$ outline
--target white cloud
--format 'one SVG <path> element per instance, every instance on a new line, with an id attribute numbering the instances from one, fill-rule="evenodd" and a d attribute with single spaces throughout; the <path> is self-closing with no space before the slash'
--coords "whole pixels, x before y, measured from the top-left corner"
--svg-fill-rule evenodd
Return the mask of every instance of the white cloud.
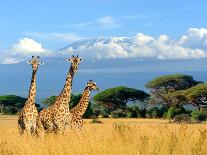
<path id="1" fill-rule="evenodd" d="M 34 32 L 26 32 L 25 35 L 28 36 L 40 39 L 55 41 L 59 41 L 72 42 L 76 41 L 80 39 L 83 39 L 83 37 L 75 33 L 50 33 Z"/>
<path id="2" fill-rule="evenodd" d="M 206 35 L 207 29 L 198 29 L 192 28 L 187 31 L 187 34 L 182 36 L 177 40 L 172 40 L 169 36 L 165 35 L 161 35 L 156 38 L 140 33 L 130 39 L 121 37 L 116 37 L 94 40 L 87 40 L 85 45 L 83 41 L 79 46 L 74 47 L 72 46 L 65 50 L 64 52 L 73 54 L 78 53 L 84 57 L 89 58 L 118 58 L 137 58 L 144 59 L 142 58 L 165 59 L 195 59 L 207 57 L 207 51 L 206 44 L 207 40 Z M 196 42 L 194 40 L 200 40 Z M 90 41 L 92 42 L 89 44 Z"/>
<path id="3" fill-rule="evenodd" d="M 9 57 L 7 57 L 2 60 L 2 64 L 9 64 L 18 63 L 19 61 L 17 59 Z"/>
<path id="4" fill-rule="evenodd" d="M 119 27 L 121 24 L 116 21 L 113 17 L 109 16 L 105 16 L 103 17 L 102 17 L 97 20 L 98 22 L 101 26 L 101 27 L 106 28 L 112 28 Z"/>
<path id="5" fill-rule="evenodd" d="M 177 39 L 173 39 L 166 35 L 161 35 L 157 37 L 153 37 L 142 33 L 138 33 L 138 34 L 130 38 L 122 37 L 98 38 L 92 39 L 85 39 L 75 42 L 66 48 L 60 51 L 56 52 L 51 52 L 50 50 L 43 48 L 42 44 L 30 38 L 22 38 L 9 49 L 5 50 L 1 52 L 0 59 L 0 63 L 16 63 L 20 61 L 24 60 L 32 55 L 38 55 L 46 57 L 56 56 L 59 57 L 64 57 L 69 54 L 78 54 L 85 58 L 99 59 L 118 58 L 128 58 L 151 59 L 196 59 L 203 58 L 207 57 L 207 29 L 203 28 L 200 29 L 196 28 L 191 28 L 183 35 L 182 35 Z M 65 38 L 58 33 L 56 35 L 55 32 L 52 36 L 63 38 Z"/>
<path id="6" fill-rule="evenodd" d="M 31 54 L 40 53 L 44 53 L 46 50 L 42 48 L 42 45 L 34 40 L 29 38 L 22 38 L 24 39 L 19 39 L 18 43 L 14 44 L 13 47 L 13 51 L 18 52 L 16 53 L 20 53 L 24 55 Z"/>
<path id="7" fill-rule="evenodd" d="M 111 16 L 104 16 L 102 17 L 101 17 L 97 19 L 91 21 L 87 21 L 82 23 L 66 25 L 60 25 L 60 27 L 72 27 L 80 29 L 91 29 L 95 30 L 106 29 L 111 29 L 116 28 L 121 26 L 123 24 L 120 21 L 115 18 Z"/>
<path id="8" fill-rule="evenodd" d="M 0 63 L 4 64 L 8 64 L 17 63 L 21 61 L 25 60 L 29 57 L 33 55 L 44 56 L 44 57 L 53 56 L 54 53 L 53 53 L 47 49 L 43 48 L 41 43 L 39 43 L 36 41 L 32 39 L 28 38 L 22 38 L 10 48 L 5 50 L 1 53 L 0 59 Z"/>
<path id="9" fill-rule="evenodd" d="M 135 44 L 140 45 L 142 45 L 150 42 L 154 40 L 154 38 L 143 34 L 142 33 L 138 33 L 134 38 L 134 40 Z"/>
<path id="10" fill-rule="evenodd" d="M 207 29 L 203 28 L 190 28 L 185 35 L 181 36 L 179 40 L 178 39 L 178 44 L 182 46 L 194 49 L 200 49 L 207 50 Z"/>

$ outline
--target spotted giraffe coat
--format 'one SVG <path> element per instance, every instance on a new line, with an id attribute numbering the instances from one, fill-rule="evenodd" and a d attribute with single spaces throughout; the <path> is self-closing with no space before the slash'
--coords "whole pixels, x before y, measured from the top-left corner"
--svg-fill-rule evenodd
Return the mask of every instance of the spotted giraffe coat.
<path id="1" fill-rule="evenodd" d="M 35 105 L 36 87 L 36 74 L 37 70 L 33 70 L 31 84 L 29 92 L 29 95 L 26 101 L 24 106 L 19 115 L 18 124 L 19 132 L 20 134 L 24 134 L 25 130 L 28 133 L 34 134 L 36 129 L 36 119 L 38 115 L 38 113 L 37 109 Z"/>

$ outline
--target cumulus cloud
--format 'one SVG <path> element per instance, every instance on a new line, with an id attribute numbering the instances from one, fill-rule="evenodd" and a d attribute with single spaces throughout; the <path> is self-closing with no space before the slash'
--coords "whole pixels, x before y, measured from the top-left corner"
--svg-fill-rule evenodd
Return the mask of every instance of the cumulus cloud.
<path id="1" fill-rule="evenodd" d="M 19 39 L 18 43 L 14 44 L 13 47 L 14 52 L 16 52 L 20 53 L 24 55 L 31 54 L 40 53 L 44 53 L 46 50 L 42 48 L 42 45 L 34 40 L 29 38 L 22 38 L 24 39 Z"/>
<path id="2" fill-rule="evenodd" d="M 142 33 L 138 33 L 134 36 L 129 38 L 125 37 L 110 37 L 104 38 L 86 39 L 82 39 L 73 43 L 65 48 L 55 52 L 51 52 L 50 50 L 43 48 L 42 44 L 33 39 L 29 38 L 22 38 L 9 49 L 5 50 L 1 52 L 0 59 L 0 63 L 6 63 L 4 64 L 12 63 L 16 63 L 20 61 L 24 60 L 32 55 L 38 55 L 46 57 L 56 56 L 59 57 L 65 57 L 74 54 L 78 54 L 85 58 L 99 59 L 120 58 L 127 58 L 150 59 L 196 59 L 203 58 L 207 57 L 207 29 L 203 28 L 190 28 L 182 35 L 177 39 L 173 39 L 166 35 L 161 35 L 157 37 L 153 37 Z M 59 38 L 63 37 L 56 34 Z"/>
<path id="3" fill-rule="evenodd" d="M 138 58 L 143 59 L 143 58 L 166 59 L 195 59 L 207 57 L 207 29 L 201 28 L 203 29 L 190 28 L 187 33 L 183 35 L 178 39 L 172 39 L 166 35 L 161 35 L 156 38 L 142 33 L 139 33 L 135 36 L 131 38 L 117 37 L 93 39 L 87 40 L 80 42 L 74 46 L 74 44 L 61 51 L 63 52 L 73 54 L 78 53 L 84 57 L 91 58 Z"/>
<path id="4" fill-rule="evenodd" d="M 207 29 L 203 28 L 197 29 L 199 28 L 190 28 L 185 35 L 181 36 L 182 37 L 178 40 L 178 44 L 182 46 L 194 49 L 200 49 L 207 50 Z"/>
<path id="5" fill-rule="evenodd" d="M 0 63 L 4 64 L 8 64 L 17 63 L 24 60 L 29 57 L 33 55 L 44 56 L 52 56 L 53 54 L 52 52 L 47 49 L 43 48 L 41 43 L 39 43 L 36 41 L 32 39 L 28 38 L 22 38 L 10 48 L 5 50 L 1 53 L 0 59 Z"/>

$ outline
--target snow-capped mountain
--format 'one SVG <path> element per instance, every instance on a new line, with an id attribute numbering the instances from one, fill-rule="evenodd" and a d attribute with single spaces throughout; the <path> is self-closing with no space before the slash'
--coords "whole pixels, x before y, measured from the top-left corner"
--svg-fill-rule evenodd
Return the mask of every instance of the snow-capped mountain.
<path id="1" fill-rule="evenodd" d="M 88 39 L 83 39 L 75 42 L 59 50 L 59 52 L 73 54 L 79 54 L 86 58 L 98 59 L 119 58 L 130 58 L 151 59 L 194 59 L 203 58 L 207 57 L 207 53 L 205 50 L 196 48 L 188 47 L 183 40 L 173 40 L 164 35 L 162 35 L 156 38 L 142 34 L 143 33 L 139 33 L 135 36 L 130 38 L 124 37 L 111 37 Z"/>
<path id="2" fill-rule="evenodd" d="M 133 46 L 137 45 L 133 43 L 133 39 L 132 38 L 122 37 L 99 37 L 101 38 L 87 39 L 82 39 L 75 42 L 59 50 L 59 51 L 63 51 L 68 49 L 71 48 L 75 50 L 76 50 L 82 46 L 84 46 L 88 48 L 89 47 L 99 44 L 106 44 L 104 45 L 112 44 L 116 44 L 122 46 Z"/>

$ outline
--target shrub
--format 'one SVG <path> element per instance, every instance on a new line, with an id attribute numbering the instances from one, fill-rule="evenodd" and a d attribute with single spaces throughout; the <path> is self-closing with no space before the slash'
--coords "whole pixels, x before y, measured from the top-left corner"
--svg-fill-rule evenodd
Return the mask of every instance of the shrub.
<path id="1" fill-rule="evenodd" d="M 186 110 L 182 107 L 170 107 L 165 115 L 166 118 L 171 119 L 173 118 L 177 115 L 181 114 L 185 114 L 186 112 Z"/>
<path id="2" fill-rule="evenodd" d="M 126 112 L 125 111 L 121 109 L 118 109 L 111 112 L 111 117 L 114 118 L 121 118 L 126 117 Z"/>
<path id="3" fill-rule="evenodd" d="M 159 108 L 158 107 L 154 107 L 150 109 L 149 109 L 146 114 L 146 117 L 149 118 L 157 118 L 161 117 L 161 112 Z"/>
<path id="4" fill-rule="evenodd" d="M 91 117 L 92 119 L 91 123 L 102 123 L 96 115 L 92 115 Z"/>
<path id="5" fill-rule="evenodd" d="M 180 123 L 183 122 L 191 122 L 191 118 L 189 114 L 178 114 L 180 115 L 176 115 L 173 119 L 172 122 Z"/>
<path id="6" fill-rule="evenodd" d="M 128 111 L 127 114 L 127 116 L 125 117 L 130 118 L 136 118 L 137 116 L 137 114 L 136 113 L 132 111 Z"/>
<path id="7" fill-rule="evenodd" d="M 192 119 L 196 121 L 205 121 L 207 117 L 207 112 L 205 111 L 201 111 L 195 110 L 197 111 L 193 111 L 191 114 Z"/>
<path id="8" fill-rule="evenodd" d="M 130 106 L 132 107 L 127 107 L 127 116 L 125 117 L 132 118 L 137 118 L 138 116 L 139 111 L 140 113 L 139 107 L 135 106 Z"/>
<path id="9" fill-rule="evenodd" d="M 103 114 L 101 114 L 97 117 L 100 118 L 109 118 L 109 115 Z"/>

